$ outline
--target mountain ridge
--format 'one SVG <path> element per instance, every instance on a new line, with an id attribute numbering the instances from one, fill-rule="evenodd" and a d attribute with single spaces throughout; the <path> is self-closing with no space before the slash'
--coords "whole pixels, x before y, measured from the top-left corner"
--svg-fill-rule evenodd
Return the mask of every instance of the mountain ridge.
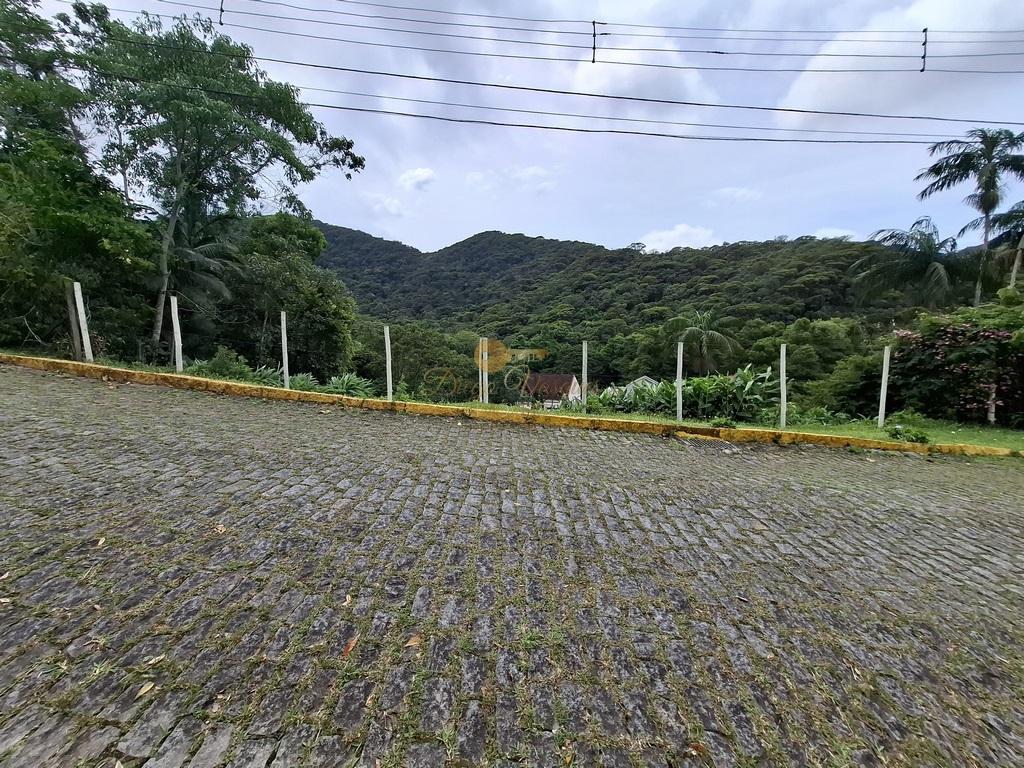
<path id="1" fill-rule="evenodd" d="M 529 326 L 563 322 L 573 326 L 600 320 L 610 322 L 624 332 L 700 308 L 730 319 L 790 322 L 801 317 L 858 316 L 877 323 L 891 318 L 894 311 L 912 304 L 898 291 L 862 303 L 855 294 L 849 268 L 858 259 L 883 247 L 876 243 L 812 237 L 737 242 L 699 248 L 678 248 L 662 253 L 648 253 L 629 248 L 611 249 L 594 244 L 495 231 L 484 231 L 430 253 L 354 229 L 316 222 L 329 243 L 318 263 L 338 275 L 353 294 L 362 312 L 381 319 L 442 321 L 452 329 L 470 328 L 505 335 L 525 330 Z"/>

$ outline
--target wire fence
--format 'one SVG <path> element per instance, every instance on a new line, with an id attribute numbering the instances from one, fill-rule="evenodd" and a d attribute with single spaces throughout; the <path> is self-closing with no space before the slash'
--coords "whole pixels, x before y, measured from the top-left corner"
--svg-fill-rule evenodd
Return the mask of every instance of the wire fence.
<path id="1" fill-rule="evenodd" d="M 417 392 L 409 392 L 401 378 L 396 389 L 392 374 L 402 361 L 394 359 L 389 325 L 384 325 L 379 343 L 384 359 L 385 397 L 453 402 L 475 401 L 483 405 L 498 404 L 535 408 L 558 408 L 579 413 L 628 412 L 653 413 L 678 420 L 750 417 L 753 410 L 774 409 L 778 427 L 785 429 L 790 406 L 786 343 L 780 345 L 777 364 L 760 373 L 746 368 L 729 375 L 685 377 L 685 343 L 677 342 L 675 379 L 659 381 L 646 376 L 627 382 L 601 386 L 591 379 L 588 368 L 590 341 L 580 343 L 579 370 L 537 370 L 534 365 L 549 356 L 544 348 L 513 348 L 499 340 L 480 336 L 470 356 L 460 364 L 432 366 L 422 372 Z M 279 322 L 264 328 L 260 339 L 234 332 L 230 325 L 218 329 L 217 338 L 240 350 L 263 344 L 263 355 L 277 353 L 277 369 L 266 374 L 265 382 L 287 387 L 312 388 L 320 384 L 307 373 L 292 374 L 286 311 L 280 311 Z M 137 362 L 145 364 L 169 360 L 178 373 L 198 367 L 201 374 L 210 372 L 192 358 L 188 367 L 182 335 L 182 310 L 175 295 L 170 295 L 168 309 L 171 339 L 139 340 Z M 76 282 L 68 306 L 74 356 L 93 363 L 94 359 L 86 307 L 80 284 Z M 878 393 L 877 427 L 885 427 L 891 347 L 885 346 Z M 995 390 L 989 402 L 989 422 L 995 422 Z M 327 388 L 345 394 L 344 385 L 332 379 Z M 475 370 L 476 384 L 465 372 Z"/>

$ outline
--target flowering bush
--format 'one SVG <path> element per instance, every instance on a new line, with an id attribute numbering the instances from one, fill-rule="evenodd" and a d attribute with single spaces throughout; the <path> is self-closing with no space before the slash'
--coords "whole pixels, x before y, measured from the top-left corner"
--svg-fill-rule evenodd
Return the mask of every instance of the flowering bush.
<path id="1" fill-rule="evenodd" d="M 892 402 L 903 408 L 910 408 L 929 416 L 974 421 L 986 421 L 991 407 L 995 408 L 996 421 L 1013 426 L 1024 426 L 1024 308 L 991 305 L 979 308 L 962 309 L 948 315 L 921 315 L 914 331 L 897 331 L 892 364 L 891 381 Z"/>

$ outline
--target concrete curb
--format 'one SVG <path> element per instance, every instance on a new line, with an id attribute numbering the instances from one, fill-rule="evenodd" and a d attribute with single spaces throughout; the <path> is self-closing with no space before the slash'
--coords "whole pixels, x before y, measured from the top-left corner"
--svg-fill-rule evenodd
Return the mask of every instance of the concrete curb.
<path id="1" fill-rule="evenodd" d="M 150 384 L 229 395 L 279 400 L 341 405 L 347 407 L 422 415 L 458 417 L 500 423 L 533 425 L 693 438 L 719 439 L 735 443 L 792 444 L 813 444 L 836 448 L 853 448 L 931 454 L 989 457 L 1021 457 L 1024 452 L 1005 448 L 959 444 L 916 444 L 834 435 L 748 428 L 741 429 L 694 426 L 582 416 L 569 416 L 538 412 L 503 411 L 459 406 L 354 398 L 341 395 L 293 390 L 183 375 L 136 370 L 64 360 L 0 353 L 0 363 L 53 372 L 57 372 L 124 383 Z"/>

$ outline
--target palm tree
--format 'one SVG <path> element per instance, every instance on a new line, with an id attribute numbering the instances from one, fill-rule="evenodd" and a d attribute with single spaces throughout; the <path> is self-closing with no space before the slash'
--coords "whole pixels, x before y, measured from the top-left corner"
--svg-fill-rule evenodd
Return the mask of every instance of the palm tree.
<path id="1" fill-rule="evenodd" d="M 692 318 L 678 317 L 668 320 L 664 326 L 666 334 L 670 336 L 677 336 L 678 340 L 684 343 L 684 347 L 693 350 L 698 373 L 708 373 L 717 370 L 716 363 L 720 354 L 741 350 L 739 343 L 731 336 L 716 329 L 716 319 L 711 311 L 696 311 Z"/>
<path id="2" fill-rule="evenodd" d="M 870 253 L 855 261 L 850 268 L 855 289 L 860 293 L 912 287 L 917 289 L 925 306 L 931 309 L 947 300 L 960 261 L 956 257 L 957 244 L 955 238 L 940 239 L 938 229 L 929 217 L 923 217 L 914 222 L 909 230 L 888 229 L 876 231 L 870 238 L 890 250 Z"/>
<path id="3" fill-rule="evenodd" d="M 1007 255 L 1014 252 L 1009 278 L 1008 287 L 1015 288 L 1018 274 L 1022 264 L 1022 254 L 1024 254 L 1024 201 L 1020 201 L 1003 213 L 995 214 L 991 217 L 992 232 L 1008 237 L 1003 246 Z M 983 218 L 978 218 L 966 225 L 964 230 L 980 228 L 983 224 Z M 1017 242 L 1015 248 L 1010 244 L 1015 238 Z"/>
<path id="4" fill-rule="evenodd" d="M 983 249 L 980 256 L 975 286 L 974 305 L 979 305 L 981 301 L 982 281 L 986 266 L 993 216 L 1003 200 L 1006 178 L 1011 176 L 1024 181 L 1024 132 L 1016 133 L 1006 129 L 975 129 L 968 132 L 965 139 L 938 142 L 930 147 L 929 155 L 942 155 L 938 160 L 919 174 L 915 180 L 931 180 L 919 194 L 920 200 L 968 181 L 975 183 L 975 190 L 965 198 L 965 202 L 981 214 L 981 227 L 983 235 Z"/>

